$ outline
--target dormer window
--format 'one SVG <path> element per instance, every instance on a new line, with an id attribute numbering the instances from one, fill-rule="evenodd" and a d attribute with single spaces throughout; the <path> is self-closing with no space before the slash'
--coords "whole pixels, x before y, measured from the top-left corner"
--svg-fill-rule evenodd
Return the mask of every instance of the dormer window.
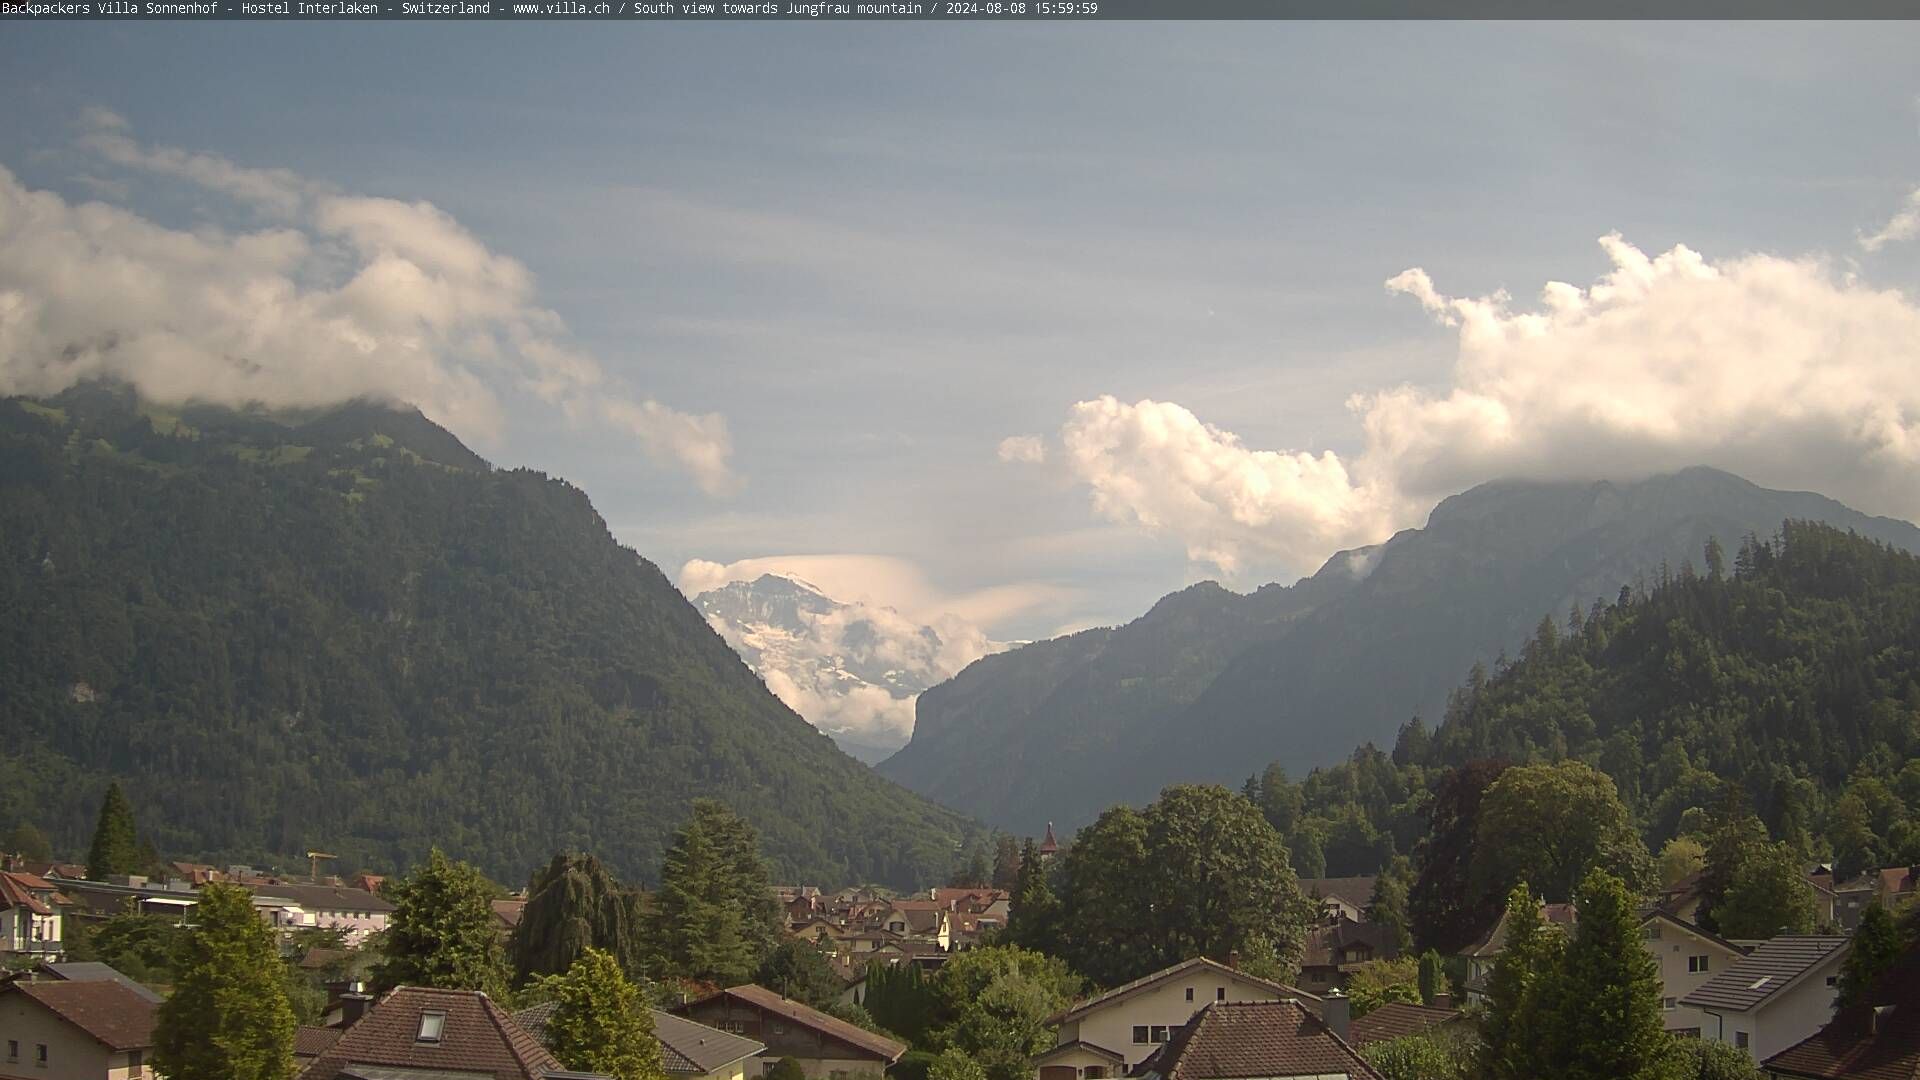
<path id="1" fill-rule="evenodd" d="M 442 1039 L 447 1014 L 443 1011 L 426 1011 L 421 1014 L 416 1042 L 438 1044 Z"/>

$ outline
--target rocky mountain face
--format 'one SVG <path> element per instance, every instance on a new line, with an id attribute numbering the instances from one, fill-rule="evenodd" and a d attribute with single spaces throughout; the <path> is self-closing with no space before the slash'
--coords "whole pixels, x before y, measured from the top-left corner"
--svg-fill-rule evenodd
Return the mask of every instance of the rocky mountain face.
<path id="1" fill-rule="evenodd" d="M 844 752 L 869 763 L 879 762 L 904 745 L 912 733 L 915 701 L 920 694 L 980 657 L 1007 648 L 958 618 L 941 618 L 938 627 L 918 624 L 889 608 L 834 600 L 815 586 L 795 578 L 768 574 L 751 581 L 736 581 L 695 596 L 694 603 L 714 627 L 784 703 L 833 738 Z"/>
<path id="2" fill-rule="evenodd" d="M 1075 827 L 1116 801 L 1145 802 L 1164 784 L 1187 781 L 1239 782 L 1276 759 L 1295 774 L 1341 759 L 1362 742 L 1390 745 L 1399 726 L 1415 715 L 1434 723 L 1473 664 L 1493 662 L 1522 643 L 1545 616 L 1557 620 L 1629 584 L 1698 563 L 1710 537 L 1732 552 L 1745 534 L 1771 535 L 1788 519 L 1822 521 L 1911 550 L 1920 550 L 1920 527 L 1867 516 L 1817 494 L 1766 490 L 1722 471 L 1698 468 L 1629 483 L 1495 482 L 1443 501 L 1423 528 L 1404 531 L 1376 548 L 1338 554 L 1311 578 L 1241 596 L 1209 583 L 1168 596 L 1138 620 L 987 657 L 921 696 L 913 742 L 878 767 L 884 776 L 999 826 L 1035 834 L 1048 820 Z"/>

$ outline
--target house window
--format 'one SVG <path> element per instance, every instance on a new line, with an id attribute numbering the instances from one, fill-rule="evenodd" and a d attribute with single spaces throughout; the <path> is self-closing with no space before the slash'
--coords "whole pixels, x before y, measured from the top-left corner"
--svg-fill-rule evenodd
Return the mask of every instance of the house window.
<path id="1" fill-rule="evenodd" d="M 1149 1028 L 1144 1025 L 1137 1025 L 1132 1028 L 1132 1041 L 1136 1044 L 1145 1044 L 1149 1042 Z"/>
<path id="2" fill-rule="evenodd" d="M 1185 991 L 1185 1000 L 1190 1002 L 1194 1000 L 1195 996 L 1194 988 L 1188 987 Z"/>
<path id="3" fill-rule="evenodd" d="M 1662 1003 L 1663 1010 L 1672 1010 L 1676 1008 L 1677 1004 L 1676 998 L 1672 997 L 1664 997 Z"/>
<path id="4" fill-rule="evenodd" d="M 19 1053 L 19 1044 L 17 1040 L 8 1040 L 7 1049 L 7 1060 L 12 1061 L 17 1061 Z"/>
<path id="5" fill-rule="evenodd" d="M 418 1042 L 438 1044 L 442 1038 L 447 1014 L 443 1011 L 427 1011 L 422 1013 L 416 1038 Z"/>
<path id="6" fill-rule="evenodd" d="M 1151 1041 L 1155 1043 L 1164 1043 L 1168 1041 L 1168 1027 L 1160 1025 L 1154 1025 L 1151 1029 Z"/>
<path id="7" fill-rule="evenodd" d="M 1710 970 L 1710 955 L 1694 955 L 1688 957 L 1688 973 L 1704 973 Z"/>
<path id="8" fill-rule="evenodd" d="M 1218 987 L 1216 990 L 1216 1001 L 1225 1001 L 1227 996 L 1227 991 L 1225 987 Z"/>
<path id="9" fill-rule="evenodd" d="M 36 1063 L 38 1067 L 46 1067 L 48 1060 L 48 1048 L 46 1044 L 36 1044 Z"/>
<path id="10" fill-rule="evenodd" d="M 1837 986 L 1837 976 L 1828 976 L 1825 981 L 1825 985 L 1832 987 Z"/>
<path id="11" fill-rule="evenodd" d="M 1085 1067 L 1082 1074 L 1084 1080 L 1103 1080 L 1106 1076 L 1106 1067 L 1099 1064 Z"/>
<path id="12" fill-rule="evenodd" d="M 140 1050 L 129 1051 L 129 1060 L 130 1076 L 139 1077 L 143 1075 L 144 1063 L 144 1052 Z"/>
<path id="13" fill-rule="evenodd" d="M 1643 935 L 1646 940 L 1661 940 L 1661 927 L 1658 923 L 1649 925 L 1644 928 Z"/>
<path id="14" fill-rule="evenodd" d="M 1745 1050 L 1749 1048 L 1750 1042 L 1750 1037 L 1748 1032 L 1742 1031 L 1735 1031 L 1734 1045 L 1739 1049 Z"/>

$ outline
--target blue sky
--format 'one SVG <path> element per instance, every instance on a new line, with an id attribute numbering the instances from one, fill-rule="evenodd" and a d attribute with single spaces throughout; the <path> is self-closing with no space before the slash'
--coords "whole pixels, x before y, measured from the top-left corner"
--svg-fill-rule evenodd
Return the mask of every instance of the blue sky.
<path id="1" fill-rule="evenodd" d="M 621 538 L 676 575 L 689 560 L 795 566 L 830 587 L 926 616 L 952 610 L 1006 639 L 1131 618 L 1167 591 L 1209 576 L 1243 587 L 1308 572 L 1329 553 L 1419 523 L 1435 498 L 1496 474 L 1619 475 L 1704 460 L 1911 518 L 1920 403 L 1895 389 L 1913 332 L 1920 246 L 1894 227 L 1920 181 L 1920 33 L 1915 25 L 1467 24 L 762 25 L 14 24 L 0 38 L 0 163 L 23 189 L 56 193 L 68 209 L 95 198 L 169 229 L 239 235 L 283 225 L 157 163 L 167 147 L 341 192 L 432 205 L 532 279 L 515 301 L 565 320 L 489 323 L 503 341 L 531 332 L 597 364 L 596 388 L 545 399 L 512 379 L 483 374 L 499 422 L 454 429 L 497 463 L 541 468 L 583 486 Z M 1524 323 L 1452 302 L 1508 290 L 1513 314 L 1540 311 L 1543 285 L 1639 274 L 1595 243 L 1613 232 L 1650 257 L 1685 244 L 1725 279 L 1709 289 L 1679 261 L 1646 272 L 1650 290 L 1520 344 L 1490 345 L 1475 326 L 1526 338 Z M 1753 399 L 1686 432 L 1685 409 L 1634 408 L 1667 393 L 1739 397 L 1752 363 Z M 1630 394 L 1577 386 L 1587 358 L 1654 354 L 1664 374 L 1604 367 Z M 725 477 L 689 468 L 680 443 L 718 430 L 680 417 L 720 417 Z M 607 386 L 665 413 L 595 419 L 595 397 Z M 1786 312 L 1748 357 L 1736 343 L 1755 310 Z M 87 133 L 111 132 L 138 150 L 106 159 Z M 314 236 L 361 236 L 317 217 L 292 224 Z M 1402 388 L 1413 397 L 1349 408 L 1349 397 Z M 1419 266 L 1434 290 L 1384 283 Z M 1855 336 L 1840 355 L 1794 341 Z"/>

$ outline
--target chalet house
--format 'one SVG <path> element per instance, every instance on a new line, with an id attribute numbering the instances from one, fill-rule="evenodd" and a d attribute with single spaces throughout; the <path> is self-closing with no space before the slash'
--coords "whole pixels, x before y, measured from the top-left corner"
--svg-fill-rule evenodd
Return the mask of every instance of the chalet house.
<path id="1" fill-rule="evenodd" d="M 111 978 L 86 981 L 20 978 L 0 986 L 0 1076 L 55 1078 L 59 1080 L 152 1080 L 152 1035 L 156 1007 L 153 1002 Z"/>
<path id="2" fill-rule="evenodd" d="M 881 921 L 881 928 L 894 935 L 932 941 L 942 949 L 950 947 L 952 936 L 952 912 L 936 900 L 898 900 L 893 902 Z"/>
<path id="3" fill-rule="evenodd" d="M 1380 924 L 1357 922 L 1339 913 L 1331 923 L 1310 929 L 1301 962 L 1300 981 L 1303 988 L 1317 995 L 1336 989 L 1345 992 L 1351 973 L 1362 964 L 1378 959 L 1396 959 L 1401 955 L 1390 929 Z"/>
<path id="4" fill-rule="evenodd" d="M 1196 957 L 1076 1004 L 1049 1020 L 1057 1029 L 1055 1047 L 1034 1058 L 1037 1080 L 1097 1080 L 1124 1075 L 1168 1042 L 1200 1010 L 1213 1003 L 1300 1000 L 1311 1010 L 1319 1008 L 1320 998 L 1299 989 L 1261 979 L 1203 957 Z"/>
<path id="5" fill-rule="evenodd" d="M 385 930 L 395 905 L 372 892 L 344 886 L 277 883 L 253 886 L 255 905 L 272 925 L 284 931 L 301 928 L 316 928 L 342 931 L 349 947 L 358 947 L 369 935 Z"/>
<path id="6" fill-rule="evenodd" d="M 766 1049 L 764 1045 L 752 1039 L 722 1031 L 654 1009 L 654 1033 L 660 1043 L 666 1072 L 671 1076 L 692 1080 L 745 1080 L 750 1075 L 757 1076 L 761 1073 L 760 1056 Z"/>
<path id="7" fill-rule="evenodd" d="M 1370 903 L 1377 876 L 1352 876 L 1348 877 L 1314 878 L 1300 879 L 1298 884 L 1302 894 L 1319 906 L 1323 916 L 1330 921 L 1343 917 L 1354 922 L 1363 922 L 1365 910 Z"/>
<path id="8" fill-rule="evenodd" d="M 850 1077 L 881 1074 L 907 1051 L 906 1045 L 875 1034 L 751 983 L 726 989 L 668 1010 L 673 1014 L 765 1045 L 760 1059 L 766 1069 L 782 1058 L 794 1058 L 812 1080 L 843 1080 Z"/>
<path id="9" fill-rule="evenodd" d="M 1906 866 L 1886 868 L 1870 872 L 1866 876 L 1871 882 L 1873 898 L 1889 911 L 1896 911 L 1909 900 L 1920 895 L 1920 863 Z"/>
<path id="10" fill-rule="evenodd" d="M 1850 940 L 1843 936 L 1783 935 L 1764 942 L 1679 1001 L 1680 1006 L 1694 1008 L 1703 1014 L 1701 1037 L 1744 1049 L 1757 1063 L 1808 1037 L 1821 1028 L 1832 1014 L 1838 974 Z"/>
<path id="11" fill-rule="evenodd" d="M 1388 1002 L 1378 1006 L 1364 1016 L 1352 1020 L 1347 1040 L 1354 1048 L 1363 1048 L 1373 1043 L 1419 1034 L 1464 1023 L 1464 1014 L 1443 1004 L 1429 1006 L 1398 1002 Z"/>
<path id="12" fill-rule="evenodd" d="M 318 1054 L 298 1073 L 298 1080 L 390 1080 L 459 1077 L 463 1080 L 552 1080 L 583 1075 L 568 1072 L 539 1041 L 482 992 L 400 987 L 387 993 L 327 1046 L 314 1046 Z M 317 1043 L 325 1036 L 310 1036 Z"/>
<path id="13" fill-rule="evenodd" d="M 62 916 L 58 906 L 59 894 L 55 886 L 38 876 L 22 872 L 0 871 L 0 957 L 29 960 L 60 956 L 62 952 Z"/>
<path id="14" fill-rule="evenodd" d="M 1663 1017 L 1665 1030 L 1687 1036 L 1701 1036 L 1705 1015 L 1695 1006 L 1680 1004 L 1685 998 L 1747 954 L 1747 950 L 1691 923 L 1657 909 L 1642 920 L 1641 931 L 1644 945 L 1657 961 L 1663 986 Z"/>
<path id="15" fill-rule="evenodd" d="M 1381 1080 L 1380 1075 L 1337 1032 L 1338 1022 L 1330 1024 L 1297 1001 L 1210 1002 L 1131 1075 L 1147 1080 L 1229 1080 L 1233 1078 L 1300 1078 L 1304 1080 Z"/>
<path id="16" fill-rule="evenodd" d="M 1773 1080 L 1843 1080 L 1847 1078 L 1906 1080 L 1920 1076 L 1920 946 L 1910 948 L 1858 1003 L 1839 1010 L 1818 1032 L 1762 1061 L 1762 1070 Z"/>

